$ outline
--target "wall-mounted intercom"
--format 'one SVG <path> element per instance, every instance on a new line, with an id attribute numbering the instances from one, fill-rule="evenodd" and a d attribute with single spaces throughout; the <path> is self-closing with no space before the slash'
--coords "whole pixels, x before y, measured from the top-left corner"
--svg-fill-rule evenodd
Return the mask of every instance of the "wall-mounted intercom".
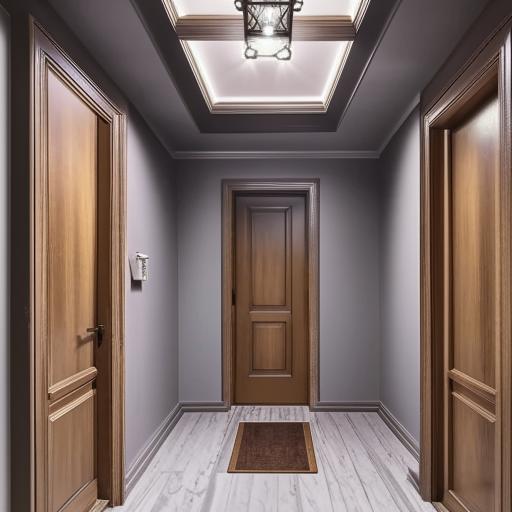
<path id="1" fill-rule="evenodd" d="M 149 256 L 139 252 L 136 252 L 134 256 L 130 258 L 130 267 L 133 281 L 148 281 L 148 268 Z"/>

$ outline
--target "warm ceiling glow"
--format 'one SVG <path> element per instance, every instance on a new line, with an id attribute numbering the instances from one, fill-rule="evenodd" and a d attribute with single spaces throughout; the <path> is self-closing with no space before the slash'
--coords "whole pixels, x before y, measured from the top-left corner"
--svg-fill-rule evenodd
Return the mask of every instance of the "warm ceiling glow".
<path id="1" fill-rule="evenodd" d="M 302 32 L 295 40 L 293 36 L 293 23 L 291 40 L 277 20 L 275 6 L 270 7 L 264 6 L 256 37 L 246 37 L 247 41 L 235 40 L 229 37 L 224 40 L 193 37 L 183 37 L 181 43 L 210 111 L 217 113 L 325 113 L 329 106 L 352 46 L 352 42 L 333 40 L 332 36 L 326 41 L 311 40 Z M 316 17 L 335 16 L 352 18 L 356 32 L 370 0 L 293 0 L 292 5 L 302 8 L 300 12 L 294 12 L 294 18 L 304 16 Z M 236 21 L 237 8 L 246 7 L 244 0 L 161 0 L 173 5 L 173 19 L 196 15 L 198 19 L 210 16 L 222 17 L 227 16 Z M 309 21 L 301 20 L 301 30 Z M 239 18 L 243 28 L 244 18 L 240 13 Z M 277 58 L 257 58 L 265 56 Z"/>
<path id="2" fill-rule="evenodd" d="M 296 15 L 301 16 L 324 15 L 327 16 L 341 16 L 346 15 L 354 17 L 362 0 L 304 0 L 304 5 L 301 12 Z M 192 15 L 233 15 L 233 0 L 173 0 L 179 16 Z"/>
<path id="3" fill-rule="evenodd" d="M 278 61 L 274 59 L 268 59 L 253 61 L 241 58 L 245 46 L 243 42 L 229 41 L 189 41 L 187 45 L 212 106 L 232 103 L 271 104 L 275 103 L 304 104 L 316 104 L 316 108 L 320 111 L 329 98 L 349 46 L 347 42 L 317 42 L 297 41 L 293 43 L 294 55 L 292 61 Z M 222 59 L 217 58 L 222 54 Z"/>

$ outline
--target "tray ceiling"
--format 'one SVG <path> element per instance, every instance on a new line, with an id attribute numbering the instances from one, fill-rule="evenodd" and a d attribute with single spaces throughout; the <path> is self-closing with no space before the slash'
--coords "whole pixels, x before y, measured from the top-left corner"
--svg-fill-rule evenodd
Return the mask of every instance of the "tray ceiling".
<path id="1" fill-rule="evenodd" d="M 137 111 L 166 147 L 180 157 L 239 157 L 283 155 L 301 157 L 308 156 L 352 156 L 367 152 L 379 153 L 409 113 L 419 91 L 423 89 L 472 23 L 477 20 L 486 5 L 486 0 L 403 0 L 388 25 L 383 22 L 389 18 L 391 4 L 386 0 L 374 0 L 360 29 L 327 114 L 312 116 L 297 114 L 281 116 L 269 115 L 216 115 L 208 111 L 179 41 L 160 0 L 49 0 L 52 6 L 99 64 L 118 85 L 129 102 L 129 116 L 133 118 L 131 126 L 141 126 Z M 370 31 L 384 36 L 377 40 L 366 37 Z M 384 20 L 380 27 L 374 23 L 375 18 Z M 339 171 L 338 164 L 332 163 L 333 172 Z M 292 169 L 295 163 L 282 163 Z M 257 171 L 262 165 L 255 163 L 253 167 Z M 317 133 L 307 131 L 308 126 Z M 202 169 L 207 172 L 210 164 Z"/>
<path id="2" fill-rule="evenodd" d="M 315 13 L 297 17 L 293 23 L 292 56 L 291 61 L 278 61 L 271 58 L 248 61 L 244 56 L 244 37 L 243 22 L 230 0 L 211 0 L 207 2 L 186 0 L 178 7 L 173 0 L 131 0 L 151 37 L 168 72 L 172 77 L 200 132 L 211 133 L 336 131 L 385 29 L 400 1 L 396 0 L 304 0 L 304 5 L 314 6 Z M 227 6 L 233 6 L 233 14 L 181 14 L 179 10 L 198 13 L 214 4 L 216 13 L 227 12 Z M 347 14 L 331 14 L 334 6 L 339 9 L 343 4 Z M 320 14 L 320 4 L 326 8 L 328 14 Z M 198 6 L 193 12 L 191 6 Z"/>
<path id="3" fill-rule="evenodd" d="M 342 28 L 337 33 L 324 30 L 323 26 L 305 36 L 299 24 L 295 23 L 295 32 L 299 33 L 292 42 L 293 55 L 291 61 L 279 61 L 273 58 L 250 60 L 244 59 L 243 18 L 237 13 L 232 0 L 162 0 L 172 24 L 180 37 L 182 46 L 210 113 L 239 114 L 303 113 L 314 114 L 326 113 L 348 57 L 356 31 L 353 19 L 358 15 L 360 24 L 368 2 L 364 0 L 305 0 L 303 9 L 297 16 L 308 23 L 328 23 Z M 211 28 L 213 22 L 217 28 L 214 35 Z M 352 32 L 344 30 L 352 27 Z"/>
<path id="4" fill-rule="evenodd" d="M 192 41 L 185 43 L 190 51 L 189 59 L 197 74 L 197 78 L 204 90 L 205 99 L 211 112 L 241 113 L 245 112 L 266 113 L 277 111 L 282 112 L 308 112 L 321 113 L 326 111 L 331 97 L 342 69 L 344 60 L 351 44 L 344 42 L 321 42 L 299 41 L 293 43 L 293 58 L 289 61 L 278 61 L 274 59 L 248 60 L 243 57 L 244 43 L 240 41 Z"/>

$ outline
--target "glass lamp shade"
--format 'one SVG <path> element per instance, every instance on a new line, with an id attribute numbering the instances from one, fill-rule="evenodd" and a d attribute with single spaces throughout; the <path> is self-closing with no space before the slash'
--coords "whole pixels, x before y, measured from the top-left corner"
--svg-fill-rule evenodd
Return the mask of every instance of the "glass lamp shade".
<path id="1" fill-rule="evenodd" d="M 246 45 L 245 57 L 249 59 L 255 59 L 259 57 L 274 57 L 279 60 L 291 60 L 291 46 L 293 14 L 302 8 L 303 0 L 235 0 L 235 7 L 244 14 L 244 29 Z"/>
<path id="2" fill-rule="evenodd" d="M 269 37 L 267 38 L 248 38 L 245 55 L 249 59 L 255 59 L 259 57 L 274 57 L 280 60 L 289 60 L 291 57 L 291 53 L 288 39 L 284 38 Z"/>

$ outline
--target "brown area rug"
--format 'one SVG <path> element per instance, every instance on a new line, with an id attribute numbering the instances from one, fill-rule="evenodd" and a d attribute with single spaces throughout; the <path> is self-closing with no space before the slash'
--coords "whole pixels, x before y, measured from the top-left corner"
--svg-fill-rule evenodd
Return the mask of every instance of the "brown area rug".
<path id="1" fill-rule="evenodd" d="M 239 424 L 235 442 L 228 470 L 231 473 L 318 473 L 309 423 L 283 422 L 243 422 Z"/>

